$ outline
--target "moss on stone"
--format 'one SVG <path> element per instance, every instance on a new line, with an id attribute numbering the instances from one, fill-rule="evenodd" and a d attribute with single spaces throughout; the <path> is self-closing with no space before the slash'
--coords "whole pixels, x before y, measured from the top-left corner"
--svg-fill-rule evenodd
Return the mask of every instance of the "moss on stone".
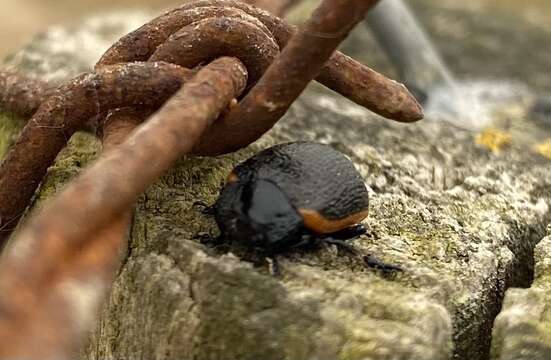
<path id="1" fill-rule="evenodd" d="M 62 188 L 65 184 L 96 159 L 98 154 L 101 149 L 101 145 L 98 139 L 94 135 L 86 133 L 78 132 L 70 139 L 66 147 L 60 153 L 57 157 L 53 165 L 49 168 L 46 176 L 35 199 L 35 204 L 39 204 L 50 197 Z"/>
<path id="2" fill-rule="evenodd" d="M 10 114 L 0 112 L 0 159 L 4 157 L 9 147 L 12 145 L 24 124 L 22 120 Z"/>

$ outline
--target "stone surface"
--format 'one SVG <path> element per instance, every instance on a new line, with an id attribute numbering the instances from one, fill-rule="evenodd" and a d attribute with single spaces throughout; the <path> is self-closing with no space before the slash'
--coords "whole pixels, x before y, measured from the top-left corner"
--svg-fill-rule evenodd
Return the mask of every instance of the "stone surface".
<path id="1" fill-rule="evenodd" d="M 529 289 L 511 289 L 507 291 L 504 302 L 502 311 L 496 319 L 493 336 L 492 351 L 492 358 L 498 360 L 542 360 L 551 359 L 551 237 L 545 237 L 535 248 L 535 281 Z"/>
<path id="2" fill-rule="evenodd" d="M 496 115 L 496 123 L 515 135 L 513 143 L 497 154 L 475 143 L 475 134 L 433 119 L 412 125 L 399 125 L 379 118 L 349 102 L 314 86 L 297 102 L 278 126 L 259 142 L 234 155 L 212 159 L 182 159 L 175 168 L 148 189 L 137 204 L 127 250 L 107 304 L 82 356 L 86 359 L 146 358 L 151 359 L 325 359 L 361 360 L 366 359 L 486 359 L 489 354 L 492 326 L 507 287 L 529 287 L 533 271 L 533 248 L 545 234 L 551 191 L 548 161 L 531 151 L 532 135 L 544 136 L 523 103 L 515 103 Z M 199 243 L 194 237 L 199 232 L 217 233 L 213 220 L 192 205 L 197 201 L 213 202 L 228 172 L 236 162 L 268 145 L 301 139 L 329 143 L 349 156 L 364 177 L 371 194 L 371 215 L 365 222 L 370 232 L 356 242 L 361 250 L 405 267 L 406 272 L 391 277 L 366 268 L 328 246 L 312 251 L 289 254 L 282 258 L 283 279 L 271 278 L 265 265 L 239 260 L 239 252 L 227 254 Z M 45 200 L 97 155 L 98 143 L 88 135 L 80 134 L 51 169 L 38 199 Z M 50 50 L 38 57 L 21 53 L 13 57 L 21 65 L 28 64 L 27 58 L 38 59 L 36 75 L 44 75 L 44 69 L 66 69 L 62 64 L 55 66 L 58 51 L 71 60 L 71 48 L 43 46 Z M 1 118 L 0 150 L 15 137 L 18 119 Z M 85 60 L 78 72 L 90 67 L 96 57 Z M 71 32 L 66 32 L 66 44 L 72 44 Z M 42 49 L 38 38 L 32 48 Z M 76 72 L 70 68 L 62 77 Z"/>

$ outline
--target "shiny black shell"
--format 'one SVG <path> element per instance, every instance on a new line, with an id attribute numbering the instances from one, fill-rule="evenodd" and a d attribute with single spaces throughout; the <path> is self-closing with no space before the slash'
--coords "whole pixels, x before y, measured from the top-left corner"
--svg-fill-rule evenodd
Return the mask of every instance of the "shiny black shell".
<path id="1" fill-rule="evenodd" d="M 254 177 L 258 179 L 268 179 L 277 184 L 290 199 L 293 205 L 298 209 L 308 209 L 316 211 L 326 218 L 332 220 L 338 220 L 368 209 L 369 205 L 369 199 L 367 189 L 361 176 L 348 158 L 328 145 L 310 142 L 294 142 L 277 145 L 260 152 L 237 166 L 233 172 L 239 179 Z"/>
<path id="2" fill-rule="evenodd" d="M 330 146 L 312 142 L 293 142 L 274 146 L 255 155 L 234 168 L 214 207 L 215 217 L 224 238 L 271 253 L 277 253 L 319 236 L 342 230 L 356 223 L 366 216 L 369 203 L 368 193 L 362 178 L 350 160 Z M 322 226 L 330 224 L 330 231 L 317 231 L 316 226 L 319 222 Z"/>

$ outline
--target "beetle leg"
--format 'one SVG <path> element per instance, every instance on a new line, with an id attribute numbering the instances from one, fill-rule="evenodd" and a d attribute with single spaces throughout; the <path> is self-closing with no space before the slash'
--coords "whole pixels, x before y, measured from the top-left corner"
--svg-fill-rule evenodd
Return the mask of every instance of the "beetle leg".
<path id="1" fill-rule="evenodd" d="M 366 234 L 367 230 L 365 226 L 362 224 L 358 224 L 334 233 L 328 234 L 327 237 L 328 238 L 340 240 L 352 240 L 356 239 L 362 235 Z"/>
<path id="2" fill-rule="evenodd" d="M 315 237 L 311 234 L 306 233 L 304 234 L 303 234 L 299 242 L 289 247 L 289 249 L 294 249 L 308 246 L 313 244 L 317 239 L 316 237 Z"/>
<path id="3" fill-rule="evenodd" d="M 200 201 L 195 201 L 192 206 L 202 208 L 201 213 L 205 215 L 214 215 L 215 213 L 215 206 L 213 205 L 209 205 L 204 202 Z"/>
<path id="4" fill-rule="evenodd" d="M 194 240 L 198 240 L 201 244 L 215 247 L 226 243 L 222 235 L 217 236 L 213 236 L 210 234 L 205 232 L 201 232 L 196 234 L 193 238 Z"/>
<path id="5" fill-rule="evenodd" d="M 386 263 L 371 254 L 367 255 L 362 255 L 359 250 L 349 243 L 343 240 L 331 238 L 324 238 L 319 240 L 329 244 L 336 245 L 340 249 L 344 250 L 350 254 L 358 257 L 362 258 L 367 266 L 381 271 L 386 274 L 397 272 L 402 272 L 405 270 L 403 268 L 397 265 L 391 264 Z"/>
<path id="6" fill-rule="evenodd" d="M 355 247 L 344 240 L 340 239 L 336 239 L 331 237 L 326 237 L 328 238 L 322 238 L 319 240 L 325 243 L 337 246 L 337 248 L 345 251 L 351 255 L 356 256 L 361 256 L 361 254 L 359 250 Z"/>
<path id="7" fill-rule="evenodd" d="M 390 264 L 384 262 L 372 255 L 368 255 L 363 257 L 363 258 L 365 262 L 368 266 L 382 271 L 383 273 L 402 272 L 404 271 L 404 269 L 398 265 Z"/>
<path id="8" fill-rule="evenodd" d="M 272 255 L 265 258 L 268 262 L 269 266 L 269 270 L 270 274 L 274 277 L 279 278 L 281 277 L 281 269 L 280 264 L 276 255 Z"/>

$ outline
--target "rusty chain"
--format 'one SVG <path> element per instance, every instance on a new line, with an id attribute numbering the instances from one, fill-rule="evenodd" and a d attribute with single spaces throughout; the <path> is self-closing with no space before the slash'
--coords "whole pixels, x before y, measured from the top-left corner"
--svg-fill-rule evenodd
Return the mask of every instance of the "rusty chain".
<path id="1" fill-rule="evenodd" d="M 34 113 L 0 167 L 0 243 L 11 233 L 50 166 L 74 132 L 84 129 L 99 131 L 105 150 L 97 161 L 31 217 L 16 235 L 0 261 L 0 358 L 66 358 L 77 348 L 92 324 L 98 307 L 111 282 L 130 217 L 130 210 L 139 195 L 183 154 L 216 155 L 236 150 L 256 140 L 279 120 L 312 78 L 387 118 L 408 122 L 422 118 L 421 107 L 403 86 L 334 51 L 362 16 L 376 4 L 376 0 L 324 0 L 306 24 L 299 30 L 269 13 L 235 0 L 194 0 L 161 16 L 122 38 L 107 51 L 91 73 L 80 76 L 53 91 L 43 83 L 14 74 L 0 72 L 0 106 L 24 116 Z M 83 303 L 77 291 L 88 293 L 87 303 Z"/>
<path id="2" fill-rule="evenodd" d="M 76 130 L 91 126 L 88 121 L 111 108 L 134 105 L 154 107 L 160 104 L 140 104 L 141 98 L 147 98 L 132 79 L 126 79 L 121 76 L 114 79 L 125 91 L 115 89 L 117 94 L 106 94 L 107 90 L 114 90 L 108 79 L 102 79 L 103 68 L 109 65 L 141 61 L 162 60 L 191 68 L 222 54 L 238 56 L 249 66 L 252 84 L 273 60 L 281 46 L 291 52 L 292 47 L 286 46 L 296 29 L 268 13 L 234 0 L 195 0 L 157 18 L 121 39 L 111 47 L 98 63 L 97 71 L 60 88 L 44 102 L 0 167 L 0 243 L 7 238 L 15 227 L 46 171 L 66 142 Z M 285 58 L 279 58 L 261 80 L 230 113 L 215 123 L 196 146 L 193 153 L 205 155 L 215 155 L 236 150 L 254 141 L 274 125 L 313 77 L 319 73 L 318 80 L 329 87 L 360 104 L 388 118 L 406 122 L 417 120 L 423 116 L 419 105 L 403 85 L 388 79 L 348 57 L 337 52 L 330 56 L 336 46 L 346 35 L 351 26 L 334 31 L 313 22 L 308 30 L 303 31 L 302 46 Z M 36 81 L 26 80 L 19 82 L 25 86 L 0 88 L 0 92 L 10 108 L 21 109 L 19 98 L 36 99 L 37 94 L 46 93 L 45 86 L 38 86 Z M 344 12 L 330 21 L 333 29 L 343 25 L 350 16 Z M 152 96 L 163 100 L 175 90 L 170 88 L 168 93 Z M 13 79 L 13 75 L 0 74 L 0 86 L 3 78 Z M 113 100 L 114 95 L 120 104 L 105 103 Z M 123 64 L 118 72 L 126 75 Z M 371 6 L 374 1 L 367 1 L 365 6 Z M 202 31 L 194 30 L 197 25 Z"/>

